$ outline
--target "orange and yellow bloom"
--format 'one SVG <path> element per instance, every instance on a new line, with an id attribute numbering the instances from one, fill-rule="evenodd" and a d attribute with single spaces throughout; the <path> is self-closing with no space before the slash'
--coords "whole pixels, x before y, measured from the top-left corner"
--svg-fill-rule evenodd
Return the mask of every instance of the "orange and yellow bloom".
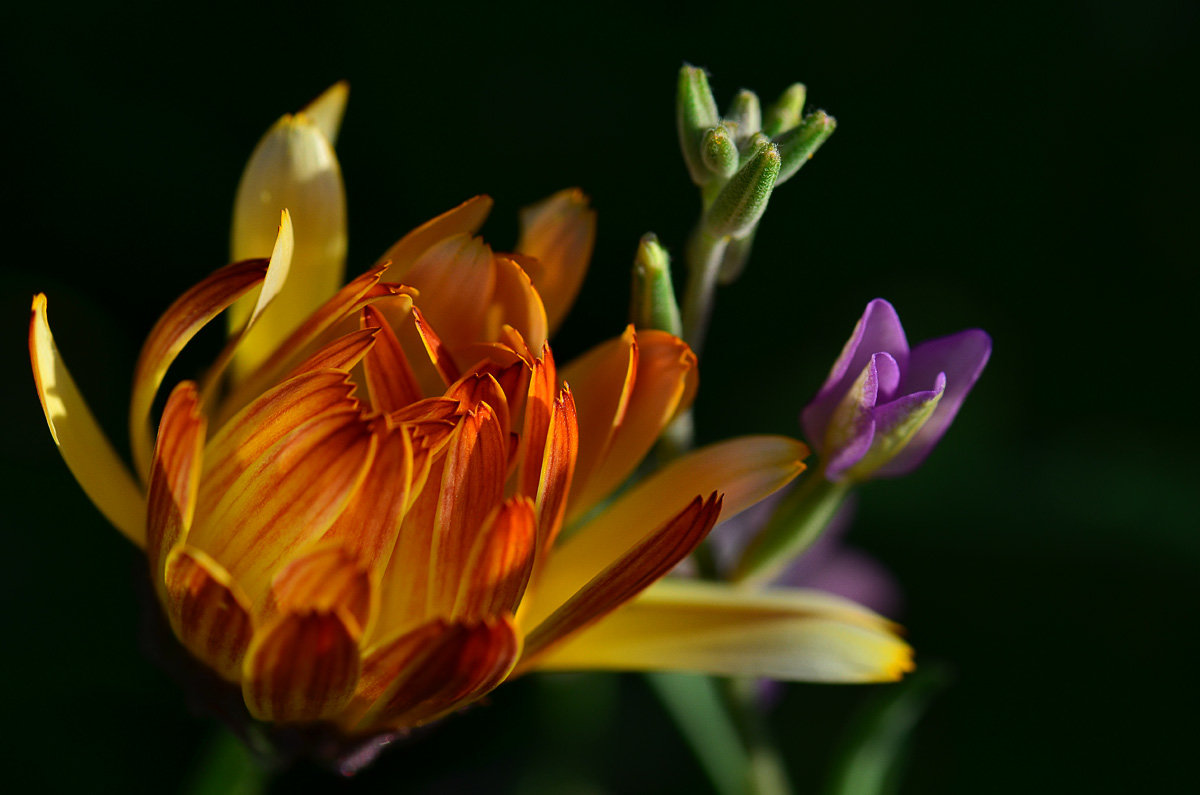
<path id="1" fill-rule="evenodd" d="M 579 191 L 564 191 L 525 211 L 516 254 L 497 254 L 476 235 L 492 204 L 479 196 L 409 232 L 366 272 L 340 286 L 346 262 L 344 196 L 333 144 L 346 94 L 340 84 L 300 114 L 283 117 L 257 147 L 239 189 L 234 226 L 234 262 L 200 282 L 173 303 L 150 333 L 136 367 L 129 417 L 134 472 L 113 451 L 72 381 L 50 333 L 44 295 L 34 298 L 29 346 L 37 387 L 54 439 L 81 486 L 111 522 L 146 553 L 157 596 L 178 640 L 201 662 L 241 689 L 250 715 L 276 723 L 332 722 L 350 736 L 425 724 L 481 697 L 507 679 L 538 669 L 676 669 L 823 681 L 872 681 L 896 678 L 911 666 L 911 652 L 887 621 L 843 599 L 801 590 L 745 591 L 723 584 L 664 578 L 715 526 L 790 482 L 803 468 L 804 444 L 781 436 L 743 437 L 686 454 L 620 492 L 663 430 L 695 398 L 697 359 L 681 340 L 665 332 L 632 328 L 560 368 L 547 341 L 578 293 L 594 238 L 594 216 Z M 174 384 L 154 430 L 150 415 L 171 364 L 196 333 L 224 312 L 230 319 L 230 343 L 201 379 Z"/>

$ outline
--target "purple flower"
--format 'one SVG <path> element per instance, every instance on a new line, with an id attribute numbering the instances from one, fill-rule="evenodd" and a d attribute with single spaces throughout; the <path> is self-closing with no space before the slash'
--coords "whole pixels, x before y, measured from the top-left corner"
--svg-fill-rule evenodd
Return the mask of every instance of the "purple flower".
<path id="1" fill-rule="evenodd" d="M 991 339 L 983 330 L 971 329 L 922 343 L 910 351 L 900 320 L 891 304 L 883 299 L 871 300 L 816 398 L 802 411 L 801 421 L 807 437 L 821 458 L 826 478 L 835 481 L 901 476 L 913 470 L 925 459 L 949 426 L 964 399 L 982 371 L 991 353 Z"/>

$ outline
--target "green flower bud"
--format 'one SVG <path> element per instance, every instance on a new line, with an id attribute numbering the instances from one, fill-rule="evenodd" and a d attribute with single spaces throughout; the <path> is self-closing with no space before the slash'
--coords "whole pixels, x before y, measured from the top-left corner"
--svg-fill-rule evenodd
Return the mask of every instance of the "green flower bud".
<path id="1" fill-rule="evenodd" d="M 715 102 L 704 70 L 685 64 L 680 71 L 678 83 L 676 112 L 678 133 L 682 152 L 692 179 L 697 185 L 702 185 L 710 179 L 711 175 L 704 166 L 701 151 L 702 141 L 707 131 L 720 123 Z"/>
<path id="2" fill-rule="evenodd" d="M 795 127 L 801 120 L 801 116 L 806 99 L 806 87 L 800 83 L 795 83 L 785 90 L 776 102 L 768 109 L 762 130 L 769 136 L 773 138 Z"/>
<path id="3" fill-rule="evenodd" d="M 734 98 L 724 120 L 736 124 L 736 136 L 739 141 L 743 141 L 755 133 L 760 131 L 762 126 L 762 114 L 758 96 L 753 91 L 742 89 Z"/>
<path id="4" fill-rule="evenodd" d="M 836 120 L 821 110 L 808 115 L 800 125 L 783 134 L 777 141 L 782 161 L 780 172 L 776 184 L 781 184 L 789 179 L 812 157 L 815 152 L 833 132 L 836 126 Z"/>
<path id="5" fill-rule="evenodd" d="M 679 309 L 677 305 L 671 276 L 669 255 L 652 232 L 643 236 L 639 244 L 632 273 L 630 320 L 639 329 L 658 329 L 679 336 L 682 328 Z"/>
<path id="6" fill-rule="evenodd" d="M 729 236 L 735 238 L 740 238 L 750 233 L 764 212 L 779 173 L 781 161 L 778 149 L 773 143 L 760 147 L 719 192 L 705 214 L 704 225 L 709 234 L 718 237 Z"/>
<path id="7" fill-rule="evenodd" d="M 708 170 L 720 177 L 727 178 L 736 173 L 739 165 L 739 155 L 737 147 L 728 129 L 721 124 L 707 131 L 703 139 L 701 149 L 702 161 Z"/>

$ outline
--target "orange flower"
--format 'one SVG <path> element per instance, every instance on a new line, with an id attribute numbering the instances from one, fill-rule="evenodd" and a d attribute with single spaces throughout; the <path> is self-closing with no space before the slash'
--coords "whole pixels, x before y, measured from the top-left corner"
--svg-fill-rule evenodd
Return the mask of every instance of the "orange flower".
<path id="1" fill-rule="evenodd" d="M 426 723 L 477 699 L 507 679 L 538 668 L 678 669 L 828 681 L 894 679 L 910 667 L 910 651 L 886 620 L 841 599 L 805 591 L 744 592 L 722 584 L 663 579 L 713 527 L 786 484 L 801 471 L 807 451 L 799 441 L 770 436 L 740 438 L 686 454 L 601 505 L 632 475 L 668 422 L 691 404 L 697 385 L 696 358 L 682 341 L 661 331 L 628 329 L 558 371 L 547 338 L 578 292 L 594 238 L 594 217 L 579 191 L 562 191 L 523 213 L 519 254 L 497 254 L 475 235 L 492 203 L 478 196 L 407 234 L 373 267 L 338 290 L 345 253 L 344 200 L 332 143 L 346 95 L 340 84 L 299 115 L 283 117 L 257 148 L 239 190 L 233 244 L 237 260 L 181 295 L 150 332 L 136 367 L 129 417 L 136 478 L 113 451 L 74 385 L 50 334 L 44 295 L 34 298 L 29 346 L 37 388 L 53 435 L 70 469 L 100 510 L 146 554 L 159 601 L 178 639 L 198 659 L 240 689 L 253 717 L 279 723 L 329 721 L 354 736 Z M 230 342 L 203 378 L 174 385 L 153 433 L 150 414 L 170 364 L 200 329 L 227 310 L 234 319 Z M 260 221 L 278 216 L 281 196 L 288 201 L 268 260 Z"/>

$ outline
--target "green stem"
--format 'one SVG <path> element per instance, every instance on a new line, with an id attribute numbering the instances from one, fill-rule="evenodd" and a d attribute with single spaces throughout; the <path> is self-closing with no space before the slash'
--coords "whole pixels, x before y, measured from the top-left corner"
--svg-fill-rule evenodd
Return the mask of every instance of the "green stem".
<path id="1" fill-rule="evenodd" d="M 182 788 L 184 795 L 262 795 L 266 792 L 269 774 L 259 761 L 235 735 L 223 728 L 218 728 L 205 747 L 191 775 Z"/>
<path id="2" fill-rule="evenodd" d="M 757 680 L 745 677 L 737 677 L 720 681 L 719 686 L 728 709 L 734 719 L 747 754 L 747 790 L 750 795 L 790 795 L 791 791 L 782 758 L 764 715 L 758 705 Z"/>
<path id="3" fill-rule="evenodd" d="M 729 240 L 725 237 L 714 237 L 698 226 L 692 237 L 686 252 L 688 270 L 682 313 L 683 338 L 696 354 L 700 355 L 711 316 L 715 289 L 722 259 Z"/>
<path id="4" fill-rule="evenodd" d="M 819 469 L 809 473 L 778 507 L 764 529 L 744 553 L 732 577 L 733 581 L 759 583 L 768 581 L 780 573 L 782 569 L 816 539 L 832 519 L 853 485 L 850 481 L 830 482 Z"/>

